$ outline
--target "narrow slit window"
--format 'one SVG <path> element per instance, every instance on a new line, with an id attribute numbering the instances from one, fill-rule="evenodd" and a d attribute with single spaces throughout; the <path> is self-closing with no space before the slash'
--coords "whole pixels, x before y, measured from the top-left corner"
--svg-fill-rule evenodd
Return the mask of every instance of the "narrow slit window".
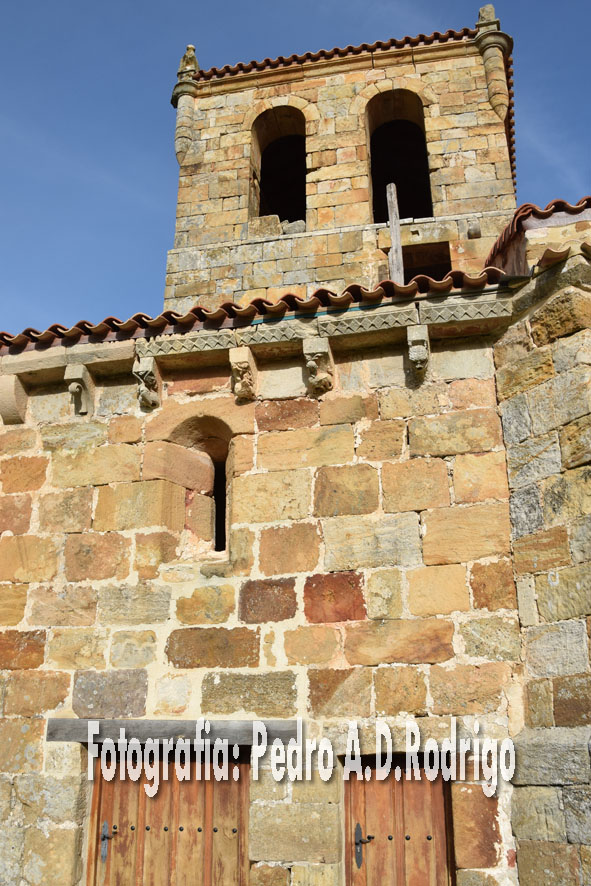
<path id="1" fill-rule="evenodd" d="M 213 493 L 215 513 L 214 518 L 214 550 L 223 552 L 226 548 L 226 521 L 227 499 L 226 474 L 226 461 L 221 462 L 214 462 L 214 482 Z"/>

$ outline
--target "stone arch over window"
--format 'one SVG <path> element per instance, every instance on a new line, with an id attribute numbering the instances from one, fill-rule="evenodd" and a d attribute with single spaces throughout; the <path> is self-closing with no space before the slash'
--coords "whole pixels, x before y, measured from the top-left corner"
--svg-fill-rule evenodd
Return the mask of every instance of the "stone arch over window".
<path id="1" fill-rule="evenodd" d="M 306 117 L 300 108 L 288 104 L 266 108 L 252 121 L 250 193 L 250 217 L 277 215 L 281 222 L 292 222 L 306 219 Z"/>

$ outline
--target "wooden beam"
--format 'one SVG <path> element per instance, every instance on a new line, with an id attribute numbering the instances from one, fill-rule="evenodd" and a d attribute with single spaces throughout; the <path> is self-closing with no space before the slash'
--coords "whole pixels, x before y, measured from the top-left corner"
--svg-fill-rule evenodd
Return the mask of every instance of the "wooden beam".
<path id="1" fill-rule="evenodd" d="M 387 201 L 389 224 L 391 239 L 391 247 L 388 258 L 390 279 L 394 282 L 404 285 L 404 273 L 401 240 L 400 221 L 396 185 L 390 182 L 387 186 Z"/>
<path id="2" fill-rule="evenodd" d="M 135 738 L 144 743 L 148 738 L 155 739 L 164 739 L 195 738 L 197 720 L 149 720 L 127 719 L 98 719 L 99 731 L 94 738 L 95 743 L 102 743 L 107 737 L 115 741 L 119 738 L 119 731 L 124 727 L 127 740 Z M 88 719 L 67 718 L 48 718 L 46 740 L 51 741 L 88 743 Z M 230 743 L 245 746 L 251 746 L 253 742 L 253 721 L 210 721 L 210 731 L 206 737 L 213 741 L 217 738 L 225 739 Z M 279 738 L 284 742 L 297 737 L 297 721 L 284 721 L 262 720 L 267 732 L 267 741 L 270 745 L 274 739 Z"/>

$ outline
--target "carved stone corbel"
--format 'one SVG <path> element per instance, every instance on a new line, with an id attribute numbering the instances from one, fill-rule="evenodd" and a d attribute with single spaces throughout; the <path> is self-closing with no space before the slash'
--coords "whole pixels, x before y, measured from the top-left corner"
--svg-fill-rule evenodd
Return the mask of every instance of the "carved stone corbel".
<path id="1" fill-rule="evenodd" d="M 425 373 L 429 359 L 430 352 L 428 327 L 424 325 L 407 326 L 407 339 L 409 360 L 416 374 L 421 376 Z"/>
<path id="2" fill-rule="evenodd" d="M 303 351 L 306 362 L 307 385 L 310 396 L 319 397 L 333 388 L 334 382 L 334 362 L 328 338 L 316 337 L 310 337 L 303 340 Z"/>
<path id="3" fill-rule="evenodd" d="M 92 415 L 94 410 L 94 398 L 95 386 L 92 377 L 85 366 L 81 364 L 68 364 L 65 369 L 64 379 L 68 384 L 68 388 L 76 415 Z"/>
<path id="4" fill-rule="evenodd" d="M 232 389 L 237 400 L 250 401 L 255 399 L 257 394 L 257 378 L 258 372 L 255 360 L 251 348 L 244 346 L 229 349 L 229 356 L 232 374 Z"/>
<path id="5" fill-rule="evenodd" d="M 138 398 L 140 405 L 143 409 L 151 410 L 159 407 L 161 403 L 161 376 L 156 361 L 153 357 L 142 357 L 134 361 L 132 373 L 138 382 Z"/>
<path id="6" fill-rule="evenodd" d="M 17 375 L 7 375 L 5 376 L 0 376 L 0 416 L 5 425 L 17 424 L 21 424 L 25 421 L 28 396 L 24 387 Z"/>

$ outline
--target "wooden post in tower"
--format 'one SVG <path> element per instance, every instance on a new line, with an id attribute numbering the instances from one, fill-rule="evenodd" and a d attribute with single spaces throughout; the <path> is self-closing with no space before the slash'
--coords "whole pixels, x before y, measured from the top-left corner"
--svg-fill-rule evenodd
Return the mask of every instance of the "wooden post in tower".
<path id="1" fill-rule="evenodd" d="M 389 225 L 391 238 L 391 248 L 389 254 L 389 274 L 391 281 L 404 285 L 404 273 L 402 253 L 400 223 L 396 185 L 390 182 L 387 186 L 387 201 Z"/>

